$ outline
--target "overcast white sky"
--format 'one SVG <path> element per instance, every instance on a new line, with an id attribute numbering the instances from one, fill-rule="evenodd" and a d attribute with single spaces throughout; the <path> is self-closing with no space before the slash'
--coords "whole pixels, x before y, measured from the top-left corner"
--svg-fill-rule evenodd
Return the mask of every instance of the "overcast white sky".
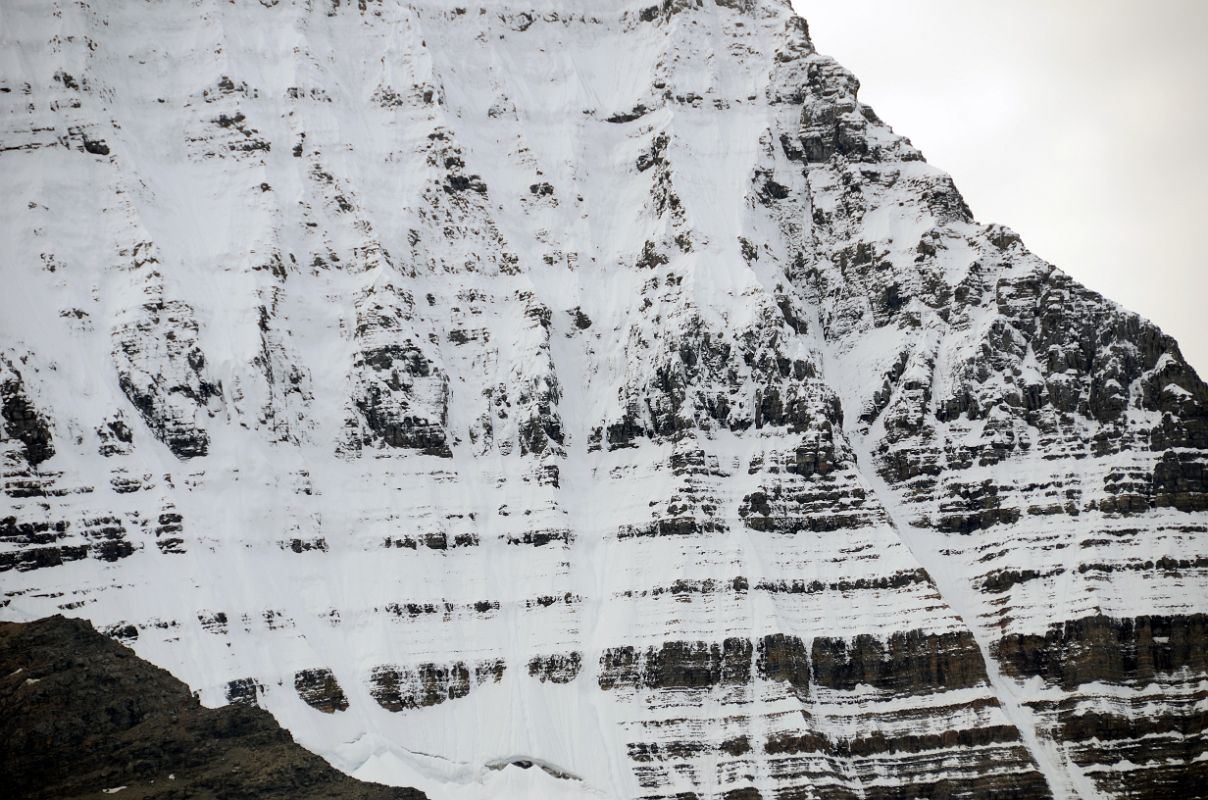
<path id="1" fill-rule="evenodd" d="M 816 48 L 838 59 L 862 80 L 861 96 L 898 132 L 909 137 L 935 165 L 951 173 L 980 222 L 1002 222 L 1018 231 L 1032 250 L 1087 285 L 1151 319 L 1176 338 L 1201 377 L 1208 377 L 1208 68 L 1208 0 L 792 0 L 809 23 Z"/>

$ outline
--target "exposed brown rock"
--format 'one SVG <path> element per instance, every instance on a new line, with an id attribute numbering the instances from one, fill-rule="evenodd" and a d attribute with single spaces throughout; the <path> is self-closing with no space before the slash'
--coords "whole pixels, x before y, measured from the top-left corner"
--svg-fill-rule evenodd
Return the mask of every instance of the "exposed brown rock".
<path id="1" fill-rule="evenodd" d="M 102 796 L 100 792 L 122 787 L 122 798 L 189 798 L 244 800 L 278 799 L 421 800 L 426 796 L 417 790 L 360 782 L 340 773 L 320 758 L 297 745 L 266 711 L 235 705 L 212 710 L 202 707 L 182 682 L 138 658 L 130 649 L 96 632 L 88 622 L 55 616 L 30 623 L 0 623 L 0 772 L 4 777 L 6 796 L 31 800 L 59 800 Z"/>
<path id="2" fill-rule="evenodd" d="M 347 710 L 349 703 L 342 689 L 330 669 L 320 668 L 297 671 L 295 678 L 295 689 L 300 697 L 309 705 L 318 710 L 329 714 Z"/>
<path id="3" fill-rule="evenodd" d="M 632 646 L 608 648 L 601 657 L 601 667 L 598 682 L 602 690 L 627 687 L 707 689 L 722 685 L 733 685 L 749 682 L 751 675 L 752 646 L 748 639 L 730 638 L 719 644 L 697 641 L 669 641 L 656 648 L 651 646 L 643 652 L 636 651 Z"/>
<path id="4" fill-rule="evenodd" d="M 370 693 L 382 708 L 395 712 L 435 705 L 467 696 L 474 687 L 487 682 L 497 682 L 502 679 L 506 666 L 500 659 L 469 664 L 460 661 L 449 664 L 424 663 L 413 667 L 382 666 L 374 669 L 371 680 Z"/>
<path id="5" fill-rule="evenodd" d="M 1142 616 L 1131 619 L 1115 619 L 1104 616 L 1086 617 L 1054 625 L 1043 635 L 1014 635 L 1003 638 L 994 646 L 994 655 L 1009 674 L 1021 678 L 1037 676 L 1050 683 L 1069 689 L 1094 681 L 1113 683 L 1143 683 L 1184 668 L 1199 674 L 1208 673 L 1208 614 L 1194 614 L 1185 616 Z"/>
<path id="6" fill-rule="evenodd" d="M 861 683 L 885 690 L 911 693 L 970 687 L 986 681 L 985 667 L 978 647 L 969 631 L 958 631 L 941 634 L 927 634 L 916 630 L 905 633 L 895 633 L 886 641 L 867 635 L 859 635 L 850 640 L 824 637 L 814 638 L 812 646 L 811 657 L 814 679 L 819 685 L 834 689 L 851 690 Z"/>

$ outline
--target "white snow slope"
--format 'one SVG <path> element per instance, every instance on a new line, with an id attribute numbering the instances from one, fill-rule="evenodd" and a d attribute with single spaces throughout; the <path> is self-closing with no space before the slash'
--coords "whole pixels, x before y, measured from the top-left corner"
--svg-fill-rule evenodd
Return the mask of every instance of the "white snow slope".
<path id="1" fill-rule="evenodd" d="M 357 777 L 418 787 L 434 798 L 608 798 L 1204 797 L 1207 790 L 1208 391 L 1167 336 L 1032 256 L 1009 229 L 976 224 L 951 181 L 857 100 L 855 78 L 813 48 L 804 22 L 778 0 L 557 1 L 7 0 L 0 4 L 0 389 L 4 494 L 0 504 L 0 618 L 82 615 L 191 684 L 206 703 L 255 702 L 271 711 L 301 743 Z"/>

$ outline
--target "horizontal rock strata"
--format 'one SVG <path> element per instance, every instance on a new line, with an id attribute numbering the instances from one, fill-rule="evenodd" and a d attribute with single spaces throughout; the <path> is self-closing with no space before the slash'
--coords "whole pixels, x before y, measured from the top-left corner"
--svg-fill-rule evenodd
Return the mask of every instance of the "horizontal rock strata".
<path id="1" fill-rule="evenodd" d="M 208 705 L 259 706 L 339 768 L 453 798 L 506 785 L 534 796 L 654 798 L 1204 798 L 1208 502 L 1208 390 L 1167 335 L 1036 257 L 1009 228 L 977 223 L 953 182 L 860 100 L 858 80 L 813 45 L 806 24 L 779 0 L 385 2 L 357 0 L 165 3 L 19 0 L 4 7 L 5 66 L 0 72 L 0 231 L 6 244 L 0 311 L 0 616 L 19 620 L 60 613 L 86 618 L 188 683 Z"/>

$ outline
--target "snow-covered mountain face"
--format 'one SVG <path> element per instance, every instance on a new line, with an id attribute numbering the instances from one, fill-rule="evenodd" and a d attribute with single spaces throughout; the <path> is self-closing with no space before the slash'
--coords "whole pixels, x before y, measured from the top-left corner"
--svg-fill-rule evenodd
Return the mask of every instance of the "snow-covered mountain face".
<path id="1" fill-rule="evenodd" d="M 212 706 L 235 700 L 265 706 L 305 745 L 357 776 L 416 786 L 435 798 L 528 796 L 645 798 L 1188 797 L 1208 793 L 1208 391 L 1167 336 L 1033 256 L 1008 228 L 976 224 L 953 183 L 857 100 L 857 80 L 812 46 L 805 23 L 777 0 L 668 0 L 662 2 L 238 0 L 66 2 L 11 0 L 0 5 L 0 224 L 5 244 L 0 302 L 0 398 L 3 414 L 2 617 L 21 620 L 60 611 L 86 617 L 188 682 Z"/>

